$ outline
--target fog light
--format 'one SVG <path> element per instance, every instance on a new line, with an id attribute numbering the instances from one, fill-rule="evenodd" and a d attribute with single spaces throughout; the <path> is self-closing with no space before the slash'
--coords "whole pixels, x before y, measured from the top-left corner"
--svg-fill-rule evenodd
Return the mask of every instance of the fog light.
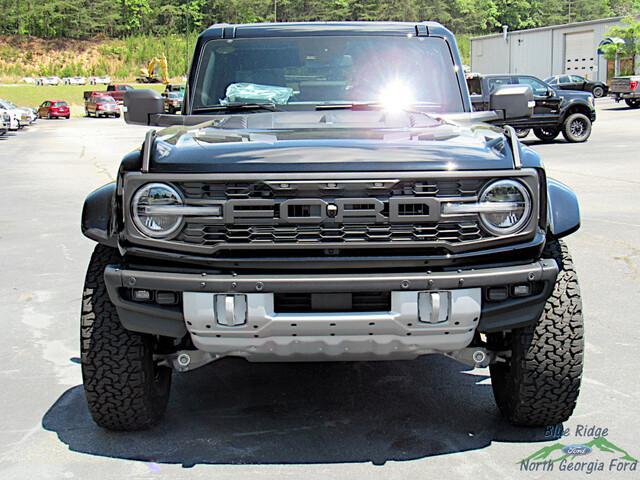
<path id="1" fill-rule="evenodd" d="M 531 294 L 531 286 L 528 284 L 523 284 L 521 285 L 517 285 L 513 286 L 512 293 L 515 297 L 527 296 Z"/>
<path id="2" fill-rule="evenodd" d="M 496 287 L 488 289 L 487 296 L 489 300 L 494 301 L 500 301 L 508 299 L 509 293 L 507 287 Z"/>
<path id="3" fill-rule="evenodd" d="M 175 305 L 177 302 L 177 296 L 175 292 L 169 292 L 163 291 L 165 292 L 156 292 L 156 303 L 163 305 Z"/>
<path id="4" fill-rule="evenodd" d="M 133 289 L 133 299 L 136 301 L 147 301 L 151 300 L 151 292 L 148 290 L 139 289 L 135 289 L 134 291 Z"/>

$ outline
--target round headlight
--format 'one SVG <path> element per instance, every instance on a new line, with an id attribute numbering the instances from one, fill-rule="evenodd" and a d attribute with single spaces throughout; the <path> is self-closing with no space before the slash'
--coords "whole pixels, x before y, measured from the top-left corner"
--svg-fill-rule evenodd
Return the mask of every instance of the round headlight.
<path id="1" fill-rule="evenodd" d="M 507 235 L 519 231 L 528 221 L 531 211 L 531 201 L 529 193 L 525 186 L 516 180 L 499 180 L 488 185 L 483 191 L 480 197 L 481 212 L 481 219 L 484 226 L 489 232 L 499 235 Z"/>
<path id="2" fill-rule="evenodd" d="M 183 200 L 179 193 L 172 187 L 168 185 L 159 183 L 151 183 L 141 187 L 135 194 L 132 201 L 132 218 L 137 229 L 144 235 L 154 238 L 162 238 L 167 237 L 180 228 L 182 221 L 182 217 L 174 211 L 172 211 L 172 207 L 178 207 L 183 205 Z"/>

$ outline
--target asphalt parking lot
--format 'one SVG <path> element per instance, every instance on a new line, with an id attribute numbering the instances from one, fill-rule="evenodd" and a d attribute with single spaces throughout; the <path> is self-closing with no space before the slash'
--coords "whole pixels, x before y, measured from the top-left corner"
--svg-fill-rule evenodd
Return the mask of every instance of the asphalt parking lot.
<path id="1" fill-rule="evenodd" d="M 80 302 L 84 273 L 93 244 L 82 236 L 78 224 L 85 194 L 114 178 L 121 155 L 141 144 L 145 128 L 125 126 L 122 120 L 81 119 L 40 121 L 28 130 L 0 138 L 0 166 L 3 181 L 0 190 L 0 317 L 3 329 L 0 347 L 0 479 L 248 478 L 389 479 L 424 478 L 584 478 L 585 472 L 522 472 L 517 461 L 554 442 L 542 429 L 513 429 L 500 418 L 492 397 L 487 369 L 471 370 L 447 358 L 429 357 L 410 362 L 359 364 L 254 365 L 228 359 L 176 377 L 167 416 L 161 426 L 143 433 L 109 433 L 94 426 L 87 412 L 81 386 L 78 338 Z M 576 189 L 581 202 L 583 227 L 568 239 L 581 282 L 586 326 L 585 372 L 578 407 L 573 417 L 563 426 L 571 431 L 563 443 L 582 443 L 575 435 L 581 424 L 609 429 L 607 439 L 640 459 L 640 385 L 638 381 L 640 285 L 640 112 L 606 99 L 598 100 L 598 119 L 586 144 L 567 144 L 561 137 L 553 144 L 541 145 L 531 136 L 525 141 L 543 156 L 549 174 Z M 589 478 L 639 478 L 637 472 L 592 473 Z M 595 450 L 588 459 L 608 461 L 607 453 Z"/>

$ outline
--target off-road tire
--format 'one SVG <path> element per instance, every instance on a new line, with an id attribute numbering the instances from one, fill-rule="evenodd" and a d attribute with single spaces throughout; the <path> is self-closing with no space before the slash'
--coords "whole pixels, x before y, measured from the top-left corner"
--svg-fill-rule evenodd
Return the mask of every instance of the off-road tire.
<path id="1" fill-rule="evenodd" d="M 85 281 L 81 317 L 81 360 L 83 381 L 86 399 L 93 419 L 101 427 L 113 430 L 139 430 L 148 428 L 159 420 L 166 409 L 171 383 L 171 370 L 166 367 L 158 367 L 153 360 L 155 337 L 126 330 L 121 324 L 115 307 L 110 301 L 104 282 L 104 270 L 106 265 L 123 263 L 117 250 L 98 244 L 91 258 Z"/>
<path id="2" fill-rule="evenodd" d="M 507 339 L 511 349 L 510 361 L 491 364 L 490 369 L 494 397 L 501 412 L 512 424 L 531 427 L 555 425 L 567 420 L 573 412 L 578 397 L 583 365 L 583 352 L 584 348 L 582 306 L 577 277 L 566 245 L 560 241 L 551 241 L 545 248 L 543 257 L 555 259 L 560 269 L 552 294 L 546 302 L 543 313 L 535 325 L 514 330 Z"/>
<path id="3" fill-rule="evenodd" d="M 535 136 L 539 139 L 544 142 L 550 142 L 554 140 L 560 133 L 560 129 L 552 128 L 534 128 L 533 131 Z"/>
<path id="4" fill-rule="evenodd" d="M 566 118 L 562 128 L 562 134 L 567 141 L 571 143 L 581 143 L 586 141 L 590 136 L 592 129 L 592 122 L 587 116 L 581 113 L 573 113 Z"/>
<path id="5" fill-rule="evenodd" d="M 635 109 L 640 108 L 640 99 L 634 98 L 627 98 L 629 99 L 625 99 L 625 104 L 626 102 L 627 106 L 633 109 Z"/>

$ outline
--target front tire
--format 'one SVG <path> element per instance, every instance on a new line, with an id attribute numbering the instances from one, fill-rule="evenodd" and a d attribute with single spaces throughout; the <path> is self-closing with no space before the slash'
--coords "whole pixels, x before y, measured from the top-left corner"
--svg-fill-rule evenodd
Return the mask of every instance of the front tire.
<path id="1" fill-rule="evenodd" d="M 559 134 L 560 130 L 556 128 L 533 128 L 534 134 L 538 139 L 544 142 L 550 142 L 554 140 Z"/>
<path id="2" fill-rule="evenodd" d="M 573 113 L 567 117 L 562 127 L 562 132 L 564 137 L 568 142 L 575 143 L 581 143 L 586 141 L 590 136 L 592 129 L 592 124 L 590 119 L 585 115 L 581 113 Z"/>
<path id="3" fill-rule="evenodd" d="M 537 324 L 514 330 L 507 338 L 492 341 L 506 344 L 511 350 L 511 357 L 505 362 L 495 363 L 490 366 L 492 386 L 496 402 L 503 415 L 513 424 L 532 427 L 554 425 L 566 421 L 571 415 L 576 405 L 579 392 L 583 365 L 583 352 L 584 348 L 582 306 L 577 278 L 567 246 L 562 241 L 554 241 L 547 244 L 543 256 L 555 259 L 560 269 L 552 295 L 547 299 L 543 313 Z"/>
<path id="4" fill-rule="evenodd" d="M 625 104 L 626 102 L 627 106 L 633 109 L 635 109 L 640 108 L 640 99 L 636 99 L 630 98 L 629 99 L 625 99 Z"/>
<path id="5" fill-rule="evenodd" d="M 527 137 L 529 134 L 531 130 L 530 128 L 516 128 L 515 130 L 516 134 L 519 139 L 523 139 Z"/>
<path id="6" fill-rule="evenodd" d="M 115 249 L 98 244 L 91 258 L 84 285 L 81 321 L 81 360 L 83 381 L 87 403 L 94 421 L 101 427 L 113 430 L 139 430 L 148 428 L 157 423 L 166 410 L 171 384 L 171 369 L 157 365 L 153 358 L 155 342 L 154 336 L 128 331 L 121 325 L 116 308 L 110 301 L 104 282 L 104 270 L 107 265 L 122 263 L 122 258 Z"/>

